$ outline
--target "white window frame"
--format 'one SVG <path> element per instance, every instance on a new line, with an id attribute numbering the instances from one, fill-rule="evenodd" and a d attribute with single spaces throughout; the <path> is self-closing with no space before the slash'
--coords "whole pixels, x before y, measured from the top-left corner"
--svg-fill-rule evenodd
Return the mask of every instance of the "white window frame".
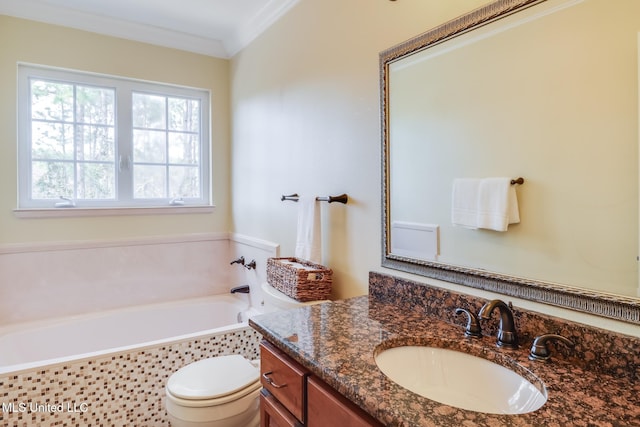
<path id="1" fill-rule="evenodd" d="M 210 155 L 211 149 L 210 126 L 210 110 L 211 96 L 208 90 L 85 72 L 20 63 L 18 67 L 18 207 L 15 212 L 26 212 L 34 210 L 77 211 L 102 209 L 115 210 L 144 208 L 147 214 L 148 208 L 157 207 L 193 211 L 193 207 L 205 207 L 212 208 Z M 115 173 L 116 199 L 84 200 L 74 200 L 69 203 L 60 203 L 61 199 L 35 199 L 31 197 L 32 174 L 31 121 L 31 79 L 53 80 L 66 83 L 114 88 L 116 93 L 115 132 Z M 196 99 L 200 101 L 200 147 L 199 151 L 200 197 L 181 198 L 177 200 L 173 197 L 148 199 L 134 198 L 133 191 L 133 169 L 131 165 L 133 150 L 132 94 L 137 93 L 155 94 L 163 96 Z"/>

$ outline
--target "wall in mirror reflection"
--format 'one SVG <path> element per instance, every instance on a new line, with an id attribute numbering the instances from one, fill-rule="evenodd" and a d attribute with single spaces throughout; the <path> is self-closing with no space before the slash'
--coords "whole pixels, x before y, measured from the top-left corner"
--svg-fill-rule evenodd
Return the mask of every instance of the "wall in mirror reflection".
<path id="1" fill-rule="evenodd" d="M 389 220 L 439 226 L 438 262 L 638 297 L 638 32 L 640 28 L 640 1 L 585 0 L 544 3 L 547 12 L 559 4 L 565 6 L 539 16 L 540 5 L 498 22 L 509 29 L 497 31 L 489 26 L 398 61 L 390 66 L 389 89 Z M 497 176 L 524 177 L 527 182 L 517 188 L 521 222 L 502 232 L 454 227 L 451 223 L 452 182 L 457 178 L 479 178 Z"/>

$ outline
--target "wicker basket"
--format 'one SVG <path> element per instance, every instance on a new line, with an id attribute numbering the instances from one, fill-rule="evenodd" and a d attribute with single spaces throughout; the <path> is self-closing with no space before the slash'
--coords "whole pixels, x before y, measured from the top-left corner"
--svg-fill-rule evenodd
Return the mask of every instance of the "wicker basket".
<path id="1" fill-rule="evenodd" d="M 267 281 L 271 286 L 298 301 L 303 302 L 328 299 L 330 295 L 332 286 L 332 270 L 324 266 L 306 260 L 290 257 L 292 258 L 269 258 L 267 262 Z"/>

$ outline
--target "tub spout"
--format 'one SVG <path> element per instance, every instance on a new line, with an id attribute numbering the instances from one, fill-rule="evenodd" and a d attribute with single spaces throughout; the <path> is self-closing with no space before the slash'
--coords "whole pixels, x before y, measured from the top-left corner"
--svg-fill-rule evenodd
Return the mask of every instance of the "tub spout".
<path id="1" fill-rule="evenodd" d="M 250 292 L 250 288 L 249 285 L 241 285 L 239 286 L 233 287 L 230 291 L 230 293 L 234 294 L 235 293 L 242 293 L 247 294 Z"/>

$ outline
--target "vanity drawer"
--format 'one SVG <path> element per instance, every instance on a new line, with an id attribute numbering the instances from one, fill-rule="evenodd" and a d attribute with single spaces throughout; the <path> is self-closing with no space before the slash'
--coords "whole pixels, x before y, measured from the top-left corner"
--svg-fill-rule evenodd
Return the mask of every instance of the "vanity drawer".
<path id="1" fill-rule="evenodd" d="M 273 395 L 263 389 L 260 396 L 260 413 L 261 427 L 300 427 L 303 425 L 283 406 L 277 401 Z"/>
<path id="2" fill-rule="evenodd" d="M 267 342 L 263 341 L 260 345 L 261 353 L 261 381 L 264 388 L 270 393 L 292 414 L 300 421 L 304 423 L 305 405 L 305 389 L 306 377 L 310 373 L 283 352 Z"/>

